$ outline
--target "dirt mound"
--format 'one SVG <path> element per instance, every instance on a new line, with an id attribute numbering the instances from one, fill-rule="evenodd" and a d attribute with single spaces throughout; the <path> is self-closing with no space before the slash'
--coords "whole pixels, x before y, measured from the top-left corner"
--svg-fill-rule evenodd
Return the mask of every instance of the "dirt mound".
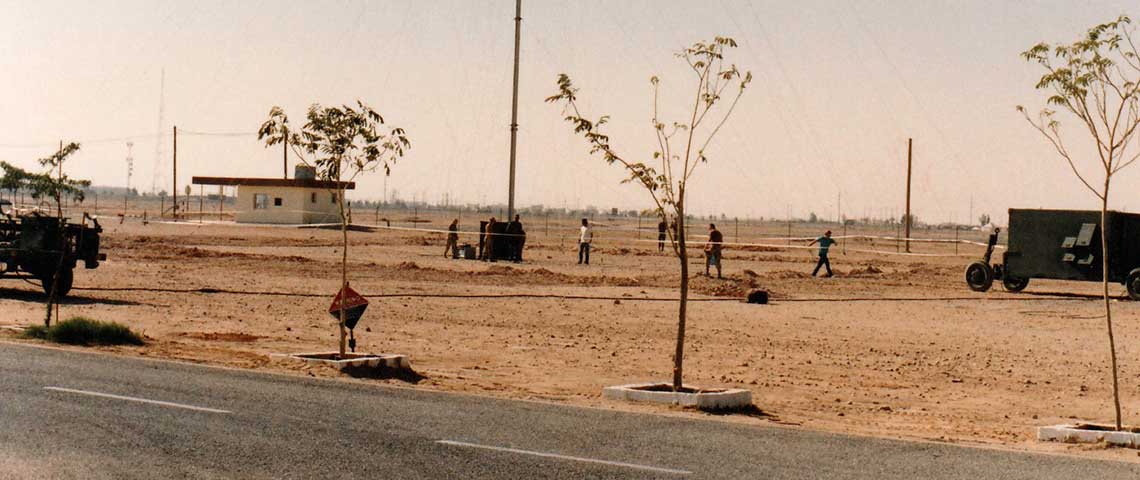
<path id="1" fill-rule="evenodd" d="M 945 275 L 949 276 L 956 275 L 960 271 L 956 268 L 947 266 L 923 264 L 910 266 L 906 273 L 910 275 L 932 276 Z"/>
<path id="2" fill-rule="evenodd" d="M 502 265 L 491 265 L 485 270 L 479 272 L 475 272 L 476 275 L 514 275 L 522 273 L 522 271 L 516 270 L 510 266 Z"/>
<path id="3" fill-rule="evenodd" d="M 805 279 L 811 277 L 810 273 L 804 271 L 786 270 L 776 270 L 778 271 L 767 272 L 764 276 L 770 279 Z"/>
<path id="4" fill-rule="evenodd" d="M 691 279 L 690 284 L 693 291 L 700 294 L 721 297 L 734 297 L 745 298 L 750 291 L 759 288 L 758 277 L 746 275 L 740 276 L 731 276 L 720 279 L 702 276 Z"/>
<path id="5" fill-rule="evenodd" d="M 201 340 L 212 341 L 235 342 L 241 342 L 245 343 L 252 342 L 265 337 L 250 334 L 233 332 L 183 332 L 178 335 Z"/>
<path id="6" fill-rule="evenodd" d="M 786 250 L 785 248 L 769 246 L 753 245 L 742 245 L 738 246 L 731 246 L 730 248 L 734 250 L 753 252 L 778 252 Z"/>
<path id="7" fill-rule="evenodd" d="M 869 264 L 863 267 L 857 267 L 844 274 L 845 277 L 874 277 L 882 274 L 885 272 L 878 267 L 872 264 Z"/>
<path id="8" fill-rule="evenodd" d="M 393 266 L 397 270 L 420 270 L 423 268 L 414 262 L 405 261 Z"/>

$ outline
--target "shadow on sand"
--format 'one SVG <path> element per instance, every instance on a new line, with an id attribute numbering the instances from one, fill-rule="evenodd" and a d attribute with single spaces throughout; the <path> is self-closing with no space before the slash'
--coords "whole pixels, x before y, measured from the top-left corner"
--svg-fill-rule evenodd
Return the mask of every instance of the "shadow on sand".
<path id="1" fill-rule="evenodd" d="M 350 366 L 342 369 L 342 372 L 354 378 L 386 380 L 396 380 L 411 384 L 417 384 L 428 378 L 410 369 L 383 367 Z"/>
<path id="2" fill-rule="evenodd" d="M 72 294 L 60 299 L 58 303 L 61 305 L 113 305 L 120 306 L 125 305 L 129 306 L 142 305 L 142 303 L 131 301 L 76 295 Z M 0 288 L 0 299 L 13 300 L 32 303 L 44 304 L 47 300 L 47 296 L 41 292 L 8 288 Z"/>

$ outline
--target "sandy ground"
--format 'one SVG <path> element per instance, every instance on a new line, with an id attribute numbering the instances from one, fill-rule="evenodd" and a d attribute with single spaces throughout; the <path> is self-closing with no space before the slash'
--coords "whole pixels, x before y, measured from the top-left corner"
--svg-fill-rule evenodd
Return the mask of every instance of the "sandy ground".
<path id="1" fill-rule="evenodd" d="M 810 278 L 813 259 L 808 250 L 728 248 L 724 261 L 726 280 L 693 278 L 696 301 L 691 304 L 685 363 L 685 382 L 696 386 L 748 388 L 764 415 L 718 417 L 727 421 L 780 424 L 798 428 L 1137 460 L 1135 451 L 1037 443 L 1033 427 L 1079 420 L 1110 422 L 1112 414 L 1106 338 L 1096 284 L 1034 281 L 1023 294 L 970 292 L 961 272 L 982 248 L 962 246 L 960 257 L 915 257 L 833 251 L 834 278 Z M 680 415 L 709 415 L 665 407 L 620 404 L 599 398 L 603 385 L 670 379 L 677 302 L 643 300 L 676 297 L 677 260 L 636 239 L 635 224 L 601 220 L 592 265 L 578 266 L 572 221 L 530 224 L 525 264 L 444 259 L 442 234 L 386 230 L 351 233 L 350 274 L 353 287 L 373 300 L 357 330 L 361 351 L 406 353 L 422 380 L 374 380 L 422 388 Z M 105 220 L 104 249 L 110 259 L 96 270 L 77 270 L 76 289 L 62 307 L 63 316 L 82 315 L 124 323 L 148 336 L 147 347 L 103 349 L 116 353 L 312 375 L 337 375 L 333 372 L 269 359 L 268 353 L 335 350 L 337 330 L 326 310 L 339 284 L 339 231 L 208 224 L 168 224 Z M 1114 301 L 1125 416 L 1134 420 L 1140 409 L 1140 303 Z M 27 325 L 42 321 L 43 309 L 39 287 L 17 280 L 0 282 L 0 325 Z M 741 241 L 786 233 L 782 224 L 743 227 Z M 737 301 L 752 288 L 770 289 L 774 303 L 762 307 Z M 951 246 L 922 244 L 913 248 L 924 253 L 954 253 Z M 849 249 L 894 249 L 894 243 L 850 243 Z M 542 298 L 477 298 L 470 295 L 544 294 Z M 723 229 L 729 242 L 737 235 L 731 222 Z M 605 300 L 558 298 L 565 295 L 601 297 Z M 6 340 L 19 341 L 11 330 L 0 330 Z M 693 273 L 702 272 L 701 259 L 694 259 Z M 796 235 L 816 234 L 822 227 L 799 231 Z M 422 226 L 440 228 L 442 217 Z"/>

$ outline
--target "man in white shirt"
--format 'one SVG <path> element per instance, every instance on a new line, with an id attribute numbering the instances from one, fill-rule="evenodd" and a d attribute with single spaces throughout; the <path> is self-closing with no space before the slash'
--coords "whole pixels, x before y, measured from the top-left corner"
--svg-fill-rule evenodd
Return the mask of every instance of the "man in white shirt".
<path id="1" fill-rule="evenodd" d="M 580 236 L 578 258 L 578 264 L 589 264 L 590 245 L 592 241 L 592 229 L 587 219 L 583 218 L 580 232 Z"/>

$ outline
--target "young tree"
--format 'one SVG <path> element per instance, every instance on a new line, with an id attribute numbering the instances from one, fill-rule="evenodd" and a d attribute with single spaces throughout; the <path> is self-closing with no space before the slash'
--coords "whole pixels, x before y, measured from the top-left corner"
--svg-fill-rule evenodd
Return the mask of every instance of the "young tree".
<path id="1" fill-rule="evenodd" d="M 654 105 L 652 122 L 657 141 L 651 161 L 643 162 L 618 154 L 611 144 L 610 137 L 600 130 L 609 120 L 609 116 L 603 115 L 594 120 L 587 119 L 580 111 L 577 102 L 578 89 L 573 86 L 568 75 L 562 74 L 557 78 L 558 92 L 545 101 L 562 104 L 566 121 L 574 125 L 574 132 L 582 135 L 589 145 L 591 154 L 599 154 L 606 163 L 621 165 L 630 175 L 622 183 L 636 183 L 645 188 L 655 205 L 659 215 L 672 217 L 674 227 L 668 230 L 671 245 L 680 265 L 680 297 L 673 374 L 673 389 L 682 389 L 683 356 L 689 281 L 685 223 L 690 218 L 686 213 L 686 193 L 689 182 L 697 168 L 708 161 L 707 150 L 713 139 L 728 119 L 752 78 L 751 72 L 742 72 L 733 64 L 724 62 L 725 48 L 736 48 L 736 41 L 726 37 L 716 37 L 710 42 L 698 42 L 676 54 L 691 69 L 696 80 L 687 122 L 665 122 L 658 118 L 659 77 L 651 77 Z M 726 108 L 723 102 L 726 91 L 732 96 Z"/>
<path id="2" fill-rule="evenodd" d="M 40 281 L 51 283 L 45 318 L 45 325 L 50 327 L 53 311 L 56 307 L 61 281 L 70 282 L 70 271 L 65 272 L 63 267 L 67 249 L 66 224 L 62 209 L 62 201 L 66 196 L 82 203 L 85 197 L 84 191 L 92 183 L 87 180 L 73 180 L 63 173 L 63 165 L 65 160 L 80 149 L 79 143 L 69 143 L 51 156 L 39 159 L 39 163 L 48 170 L 41 174 L 18 173 L 26 180 L 26 186 L 34 199 L 51 199 L 55 204 L 59 229 L 58 250 L 60 254 L 56 267 L 49 277 L 45 274 Z"/>
<path id="3" fill-rule="evenodd" d="M 0 179 L 0 189 L 9 191 L 12 203 L 15 203 L 15 195 L 18 190 L 25 189 L 27 186 L 29 176 L 27 172 L 7 162 L 0 162 L 0 167 L 3 171 L 3 175 Z"/>
<path id="4" fill-rule="evenodd" d="M 411 147 L 403 129 L 386 125 L 382 116 L 370 107 L 358 100 L 355 106 L 326 107 L 316 104 L 309 107 L 305 123 L 300 130 L 294 130 L 283 110 L 276 106 L 272 108 L 267 119 L 259 129 L 258 138 L 265 141 L 267 147 L 288 140 L 288 146 L 302 162 L 315 168 L 320 179 L 334 182 L 332 193 L 336 195 L 342 235 L 341 289 L 348 287 L 347 260 L 349 243 L 348 238 L 349 218 L 345 200 L 345 186 L 362 174 L 383 168 L 385 175 L 389 175 L 391 166 Z M 346 348 L 345 311 L 341 310 L 339 322 L 339 353 L 343 358 Z"/>
<path id="5" fill-rule="evenodd" d="M 981 214 L 978 219 L 980 226 L 984 227 L 985 226 L 991 223 L 991 217 L 987 214 Z"/>
<path id="6" fill-rule="evenodd" d="M 1082 38 L 1071 44 L 1037 44 L 1021 54 L 1026 61 L 1039 64 L 1046 71 L 1035 87 L 1048 93 L 1047 105 L 1032 119 L 1024 107 L 1016 107 L 1031 125 L 1046 138 L 1083 185 L 1101 201 L 1101 255 L 1102 291 L 1111 362 L 1115 423 L 1117 430 L 1122 428 L 1117 359 L 1108 287 L 1109 277 L 1108 232 L 1107 216 L 1111 181 L 1114 175 L 1136 161 L 1140 154 L 1132 149 L 1140 121 L 1140 54 L 1134 41 L 1130 17 L 1120 16 L 1116 20 L 1090 28 Z M 1065 116 L 1079 120 L 1078 129 L 1087 133 L 1095 147 L 1096 170 L 1102 177 L 1094 176 L 1078 167 L 1079 160 L 1087 155 L 1074 155 L 1065 144 L 1058 112 L 1068 112 Z"/>

